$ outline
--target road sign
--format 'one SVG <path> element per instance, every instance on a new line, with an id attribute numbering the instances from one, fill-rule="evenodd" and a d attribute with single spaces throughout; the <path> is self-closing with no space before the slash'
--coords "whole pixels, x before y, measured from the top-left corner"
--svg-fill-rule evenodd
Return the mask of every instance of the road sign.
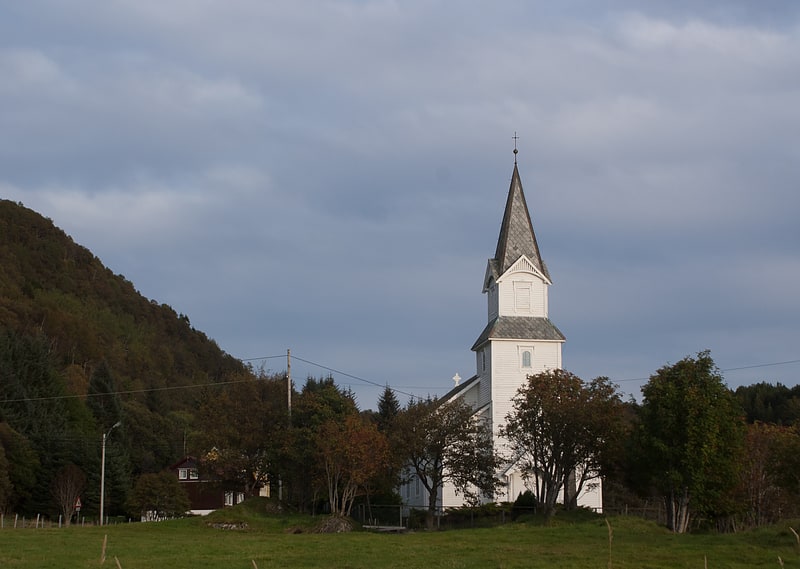
<path id="1" fill-rule="evenodd" d="M 82 504 L 79 496 L 76 500 L 75 505 L 75 509 L 78 511 L 80 511 Z"/>

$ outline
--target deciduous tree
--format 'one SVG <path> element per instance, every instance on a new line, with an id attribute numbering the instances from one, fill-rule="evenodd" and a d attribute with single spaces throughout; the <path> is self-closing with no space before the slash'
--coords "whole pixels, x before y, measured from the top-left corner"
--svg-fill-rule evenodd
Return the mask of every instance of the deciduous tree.
<path id="1" fill-rule="evenodd" d="M 314 512 L 319 502 L 325 498 L 327 489 L 327 479 L 323 463 L 319 460 L 318 445 L 318 435 L 323 425 L 331 421 L 343 424 L 348 417 L 359 414 L 352 392 L 337 387 L 332 377 L 317 380 L 309 376 L 302 390 L 293 400 L 291 424 L 281 457 L 281 474 L 285 498 L 301 510 Z"/>
<path id="2" fill-rule="evenodd" d="M 365 490 L 374 479 L 378 478 L 389 464 L 389 451 L 387 439 L 373 424 L 354 414 L 345 418 L 344 422 L 330 420 L 323 424 L 318 433 L 317 444 L 326 475 L 329 502 L 332 514 L 344 516 L 350 515 L 352 505 L 359 492 Z"/>
<path id="3" fill-rule="evenodd" d="M 587 383 L 566 370 L 549 370 L 529 377 L 513 399 L 513 408 L 500 432 L 507 442 L 509 457 L 529 482 L 534 496 L 549 517 L 554 511 L 557 499 L 563 490 L 565 505 L 575 507 L 577 496 L 587 484 L 601 475 L 603 462 L 620 443 L 624 425 L 622 403 L 617 389 L 607 378 L 601 377 Z"/>
<path id="4" fill-rule="evenodd" d="M 794 508 L 787 508 L 787 497 L 797 494 L 781 487 L 780 482 L 785 481 L 783 470 L 790 465 L 784 463 L 784 447 L 794 454 L 798 452 L 798 435 L 790 428 L 758 422 L 747 426 L 743 456 L 740 462 L 738 497 L 743 506 L 743 522 L 749 527 L 758 527 L 778 521 L 783 513 L 793 512 Z"/>
<path id="5" fill-rule="evenodd" d="M 154 520 L 182 516 L 190 509 L 190 503 L 185 490 L 173 473 L 166 471 L 155 474 L 144 474 L 137 479 L 128 502 L 128 508 L 131 513 L 144 518 Z"/>
<path id="6" fill-rule="evenodd" d="M 730 504 L 724 503 L 736 481 L 744 434 L 741 407 L 725 384 L 708 351 L 702 351 L 695 357 L 687 357 L 673 365 L 664 366 L 653 375 L 642 389 L 643 401 L 640 410 L 640 424 L 636 436 L 640 451 L 638 459 L 645 468 L 648 482 L 662 494 L 666 506 L 668 527 L 676 533 L 687 532 L 694 514 L 702 514 L 708 519 L 718 519 L 729 514 Z"/>
<path id="7" fill-rule="evenodd" d="M 223 386 L 209 388 L 200 407 L 197 422 L 200 429 L 194 443 L 200 451 L 202 468 L 218 479 L 221 486 L 252 494 L 261 486 L 269 482 L 271 474 L 275 472 L 287 425 L 284 382 L 283 378 L 263 377 L 256 379 L 247 373 L 230 377 L 230 383 Z"/>
<path id="8" fill-rule="evenodd" d="M 70 525 L 72 516 L 75 514 L 77 502 L 86 487 L 86 476 L 82 470 L 77 466 L 73 464 L 67 464 L 59 470 L 51 483 L 51 492 L 55 502 L 63 516 L 66 525 Z"/>
<path id="9" fill-rule="evenodd" d="M 412 476 L 416 476 L 428 494 L 427 524 L 432 529 L 439 496 L 445 482 L 450 481 L 458 493 L 464 495 L 466 501 L 473 502 L 480 496 L 492 497 L 499 485 L 495 475 L 498 464 L 493 448 L 491 432 L 486 422 L 475 415 L 473 409 L 461 399 L 442 401 L 436 397 L 424 400 L 412 400 L 398 416 L 398 443 L 400 447 L 400 456 L 404 457 Z"/>

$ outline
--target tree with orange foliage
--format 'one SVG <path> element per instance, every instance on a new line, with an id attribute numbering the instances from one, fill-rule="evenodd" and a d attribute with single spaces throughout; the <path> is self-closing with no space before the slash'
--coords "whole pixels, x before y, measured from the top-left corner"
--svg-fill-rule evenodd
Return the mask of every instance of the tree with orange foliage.
<path id="1" fill-rule="evenodd" d="M 325 421 L 318 434 L 317 445 L 324 464 L 331 514 L 349 517 L 355 499 L 371 480 L 382 474 L 389 464 L 389 446 L 386 437 L 378 431 L 375 425 L 357 415 L 348 415 L 343 423 L 333 420 Z"/>

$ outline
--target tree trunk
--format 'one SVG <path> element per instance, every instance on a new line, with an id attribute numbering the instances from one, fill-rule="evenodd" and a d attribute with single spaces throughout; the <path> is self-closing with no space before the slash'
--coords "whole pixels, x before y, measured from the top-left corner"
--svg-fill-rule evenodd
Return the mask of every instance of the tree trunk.
<path id="1" fill-rule="evenodd" d="M 665 499 L 666 503 L 667 527 L 675 533 L 686 533 L 688 529 L 690 520 L 689 497 L 688 488 L 684 488 L 671 490 L 669 495 Z"/>
<path id="2" fill-rule="evenodd" d="M 565 477 L 563 488 L 564 505 L 566 510 L 573 510 L 577 508 L 577 495 L 576 472 L 572 469 Z"/>
<path id="3" fill-rule="evenodd" d="M 432 485 L 432 488 L 428 490 L 429 497 L 428 504 L 428 509 L 426 517 L 426 525 L 428 530 L 433 530 L 436 510 L 436 506 L 438 494 L 438 487 Z"/>

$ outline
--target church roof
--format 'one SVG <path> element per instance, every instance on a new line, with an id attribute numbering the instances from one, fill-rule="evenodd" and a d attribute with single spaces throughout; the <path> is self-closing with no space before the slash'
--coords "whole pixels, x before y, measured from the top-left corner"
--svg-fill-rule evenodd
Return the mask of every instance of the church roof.
<path id="1" fill-rule="evenodd" d="M 542 260 L 525 199 L 518 169 L 515 161 L 513 173 L 495 255 L 489 262 L 495 280 L 524 254 L 547 279 L 551 280 L 546 266 Z"/>
<path id="2" fill-rule="evenodd" d="M 518 317 L 502 316 L 496 318 L 489 323 L 475 342 L 471 349 L 474 351 L 491 339 L 519 339 L 535 341 L 565 341 L 565 337 L 561 332 L 547 317 Z"/>
<path id="3" fill-rule="evenodd" d="M 467 390 L 471 388 L 474 383 L 479 379 L 479 375 L 475 375 L 470 378 L 462 382 L 458 385 L 453 388 L 443 396 L 441 398 L 442 401 L 449 401 L 456 397 L 464 394 Z"/>

